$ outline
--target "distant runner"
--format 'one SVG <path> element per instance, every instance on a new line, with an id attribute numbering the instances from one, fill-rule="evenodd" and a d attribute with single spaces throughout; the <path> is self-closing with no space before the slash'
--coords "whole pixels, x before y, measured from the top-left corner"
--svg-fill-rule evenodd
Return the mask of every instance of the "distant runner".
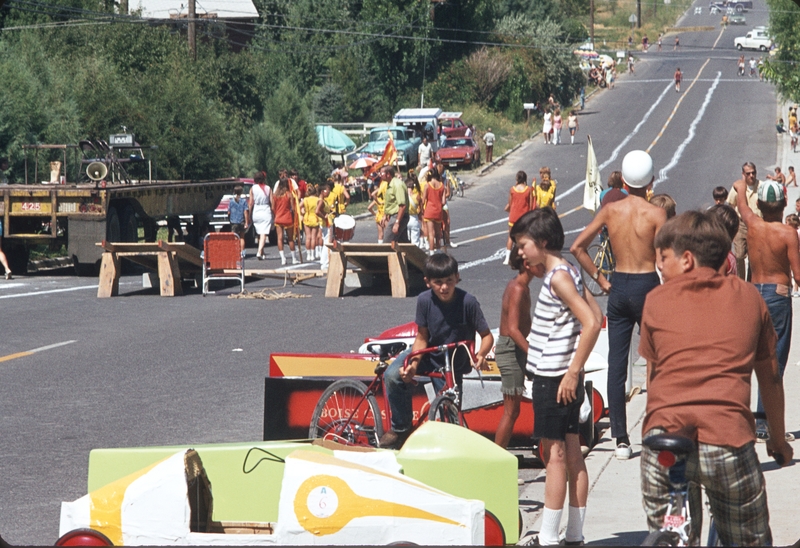
<path id="1" fill-rule="evenodd" d="M 682 74 L 680 68 L 677 68 L 675 73 L 674 75 L 676 92 L 680 92 L 681 90 L 681 86 Z"/>

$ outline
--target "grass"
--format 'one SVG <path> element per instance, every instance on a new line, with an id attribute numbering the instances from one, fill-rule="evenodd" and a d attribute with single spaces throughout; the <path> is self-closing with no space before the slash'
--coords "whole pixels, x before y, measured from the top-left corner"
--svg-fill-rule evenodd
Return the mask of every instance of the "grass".
<path id="1" fill-rule="evenodd" d="M 493 153 L 495 159 L 525 140 L 541 128 L 541 121 L 538 117 L 532 116 L 530 124 L 526 129 L 524 122 L 514 122 L 498 113 L 492 112 L 478 105 L 471 105 L 464 107 L 462 118 L 468 123 L 474 124 L 479 134 L 477 139 L 481 145 L 483 157 L 485 161 L 485 149 L 483 145 L 482 136 L 490 126 L 496 137 Z"/>
<path id="2" fill-rule="evenodd" d="M 596 50 L 616 51 L 626 49 L 628 36 L 633 36 L 634 47 L 640 50 L 642 37 L 646 34 L 652 47 L 656 47 L 657 38 L 659 33 L 665 33 L 666 29 L 673 27 L 678 18 L 691 4 L 691 0 L 671 0 L 671 4 L 664 4 L 662 0 L 646 0 L 642 2 L 641 9 L 642 16 L 641 27 L 632 30 L 628 19 L 636 10 L 636 4 L 632 2 L 624 2 L 623 6 L 619 6 L 616 0 L 600 0 L 595 3 L 595 38 Z M 671 50 L 674 42 L 665 40 L 662 48 Z M 709 25 L 718 25 L 721 19 L 720 15 L 720 20 L 709 18 Z"/>

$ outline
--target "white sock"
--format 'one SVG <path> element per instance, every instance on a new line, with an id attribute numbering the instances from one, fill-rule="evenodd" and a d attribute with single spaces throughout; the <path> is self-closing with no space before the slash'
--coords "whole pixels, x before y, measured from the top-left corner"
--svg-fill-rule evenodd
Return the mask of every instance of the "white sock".
<path id="1" fill-rule="evenodd" d="M 574 144 L 574 136 L 571 136 L 571 144 Z"/>
<path id="2" fill-rule="evenodd" d="M 546 507 L 545 506 L 542 517 L 542 525 L 538 537 L 540 545 L 557 545 L 559 542 L 559 529 L 563 509 L 553 510 Z"/>
<path id="3" fill-rule="evenodd" d="M 321 246 L 316 246 L 314 252 L 314 257 L 315 259 L 319 259 L 320 258 L 322 253 Z"/>
<path id="4" fill-rule="evenodd" d="M 291 250 L 290 252 L 292 260 L 296 260 L 296 254 L 295 250 Z"/>
<path id="5" fill-rule="evenodd" d="M 382 244 L 384 243 L 382 239 L 379 239 L 378 242 L 378 244 Z"/>
<path id="6" fill-rule="evenodd" d="M 568 506 L 568 523 L 565 540 L 569 542 L 579 542 L 584 540 L 582 531 L 585 515 L 586 507 L 579 507 Z"/>
<path id="7" fill-rule="evenodd" d="M 283 250 L 279 250 L 279 255 L 281 259 L 281 260 L 285 261 L 285 252 Z"/>

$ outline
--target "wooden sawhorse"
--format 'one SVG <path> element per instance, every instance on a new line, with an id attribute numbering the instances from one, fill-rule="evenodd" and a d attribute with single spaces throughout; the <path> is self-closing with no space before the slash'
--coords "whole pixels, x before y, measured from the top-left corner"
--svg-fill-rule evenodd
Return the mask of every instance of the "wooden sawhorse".
<path id="1" fill-rule="evenodd" d="M 391 285 L 392 298 L 405 298 L 410 286 L 423 283 L 424 266 L 428 256 L 424 251 L 412 244 L 396 244 L 396 248 L 392 249 L 392 244 L 367 244 L 344 243 L 328 247 L 330 257 L 325 297 L 339 297 L 343 294 L 344 283 L 348 262 L 360 268 L 362 272 L 371 273 L 388 273 Z"/>
<path id="2" fill-rule="evenodd" d="M 121 273 L 121 259 L 124 258 L 157 272 L 160 282 L 160 296 L 179 296 L 183 294 L 181 284 L 181 273 L 201 273 L 203 261 L 199 250 L 185 243 L 169 243 L 162 241 L 151 243 L 113 243 L 104 241 L 96 244 L 105 250 L 102 257 L 97 298 L 117 297 L 119 290 L 119 280 Z"/>

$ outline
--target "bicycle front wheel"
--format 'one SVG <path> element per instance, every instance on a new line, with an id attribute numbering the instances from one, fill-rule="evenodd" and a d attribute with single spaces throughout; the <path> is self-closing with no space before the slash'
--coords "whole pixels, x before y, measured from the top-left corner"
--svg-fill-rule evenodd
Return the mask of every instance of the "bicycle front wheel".
<path id="1" fill-rule="evenodd" d="M 675 547 L 680 545 L 680 537 L 677 532 L 669 531 L 657 531 L 649 534 L 642 543 L 641 546 L 666 546 Z"/>
<path id="2" fill-rule="evenodd" d="M 383 433 L 383 426 L 377 401 L 373 394 L 367 394 L 365 384 L 351 379 L 340 379 L 329 386 L 323 393 L 313 413 L 309 433 L 309 439 L 323 438 L 351 445 L 378 447 L 378 441 Z"/>
<path id="3" fill-rule="evenodd" d="M 593 261 L 599 272 L 604 273 L 602 266 L 605 259 L 605 251 L 601 245 L 597 244 L 593 244 L 587 248 L 588 256 L 592 257 Z M 594 296 L 601 296 L 605 294 L 597 281 L 593 279 L 589 273 L 583 269 L 581 269 L 581 275 L 585 288 Z"/>
<path id="4" fill-rule="evenodd" d="M 452 397 L 446 394 L 441 394 L 435 398 L 430 407 L 428 416 L 428 420 L 442 422 L 463 426 L 460 417 L 460 413 L 458 407 Z"/>

